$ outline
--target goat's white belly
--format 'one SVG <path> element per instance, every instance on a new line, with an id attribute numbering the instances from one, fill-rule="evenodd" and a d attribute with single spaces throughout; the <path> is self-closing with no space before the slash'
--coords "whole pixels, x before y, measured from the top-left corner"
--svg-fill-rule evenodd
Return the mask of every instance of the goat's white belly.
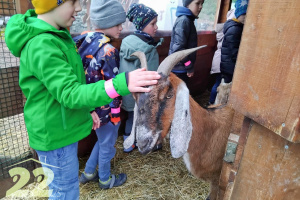
<path id="1" fill-rule="evenodd" d="M 183 155 L 183 159 L 187 169 L 188 169 L 189 172 L 193 172 L 191 170 L 191 166 L 190 157 L 188 153 L 186 153 Z"/>

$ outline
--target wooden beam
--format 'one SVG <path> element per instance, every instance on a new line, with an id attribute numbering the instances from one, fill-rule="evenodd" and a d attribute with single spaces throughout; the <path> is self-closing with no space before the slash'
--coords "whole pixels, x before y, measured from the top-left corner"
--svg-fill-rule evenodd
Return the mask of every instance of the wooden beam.
<path id="1" fill-rule="evenodd" d="M 219 10 L 217 7 L 217 11 L 218 9 L 219 11 L 217 19 L 217 23 L 225 23 L 227 19 L 227 13 L 231 8 L 231 4 L 232 0 L 219 0 L 221 1 L 217 3 L 221 4 L 217 6 L 219 6 Z"/>
<path id="2" fill-rule="evenodd" d="M 23 14 L 29 9 L 33 9 L 33 7 L 30 0 L 15 0 L 16 4 L 16 10 L 18 14 Z"/>

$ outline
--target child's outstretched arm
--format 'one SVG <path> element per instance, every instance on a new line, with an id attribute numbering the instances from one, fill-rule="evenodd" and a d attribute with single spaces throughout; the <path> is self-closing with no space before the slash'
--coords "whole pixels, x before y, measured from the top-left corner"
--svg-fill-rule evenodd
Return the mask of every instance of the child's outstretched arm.
<path id="1" fill-rule="evenodd" d="M 80 57 L 74 53 L 74 57 L 78 62 L 79 66 L 75 67 L 67 62 L 63 52 L 58 48 L 53 48 L 53 36 L 46 34 L 41 34 L 40 36 L 36 37 L 30 41 L 27 46 L 28 50 L 24 56 L 28 57 L 28 72 L 22 76 L 26 76 L 29 72 L 33 74 L 35 83 L 38 84 L 41 90 L 47 90 L 53 97 L 55 99 L 65 107 L 70 109 L 93 108 L 105 105 L 111 102 L 114 97 L 112 97 L 106 92 L 110 92 L 114 90 L 107 90 L 106 86 L 109 85 L 108 89 L 113 88 L 116 93 L 121 96 L 127 95 L 130 92 L 149 92 L 150 88 L 143 88 L 143 86 L 152 85 L 157 83 L 157 81 L 160 77 L 157 72 L 151 72 L 143 70 L 137 70 L 129 73 L 127 80 L 124 72 L 118 75 L 110 81 L 102 81 L 102 80 L 92 84 L 85 84 L 79 81 L 81 79 L 85 79 L 84 73 L 79 76 L 79 72 L 73 73 L 78 69 L 83 68 Z M 25 91 L 31 83 L 27 81 L 27 79 L 21 77 L 20 81 L 20 85 L 22 85 Z M 40 55 L 47 55 L 46 59 L 41 59 Z M 37 50 L 41 53 L 36 54 Z"/>
<path id="2" fill-rule="evenodd" d="M 160 77 L 160 76 L 157 72 L 153 71 L 146 71 L 146 69 L 142 68 L 144 69 L 138 69 L 128 73 L 128 90 L 131 92 L 150 92 L 150 88 L 146 88 L 143 86 L 148 86 L 157 84 L 157 79 L 161 78 Z"/>

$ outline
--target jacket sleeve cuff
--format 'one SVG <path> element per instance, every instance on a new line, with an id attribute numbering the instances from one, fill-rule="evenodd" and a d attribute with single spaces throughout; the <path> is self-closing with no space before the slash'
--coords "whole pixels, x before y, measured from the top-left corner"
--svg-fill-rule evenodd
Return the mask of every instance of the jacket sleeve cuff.
<path id="1" fill-rule="evenodd" d="M 119 95 L 115 89 L 113 84 L 113 80 L 111 79 L 105 82 L 105 90 L 108 96 L 113 99 L 114 98 L 118 97 Z"/>
<path id="2" fill-rule="evenodd" d="M 120 96 L 124 96 L 130 94 L 130 90 L 129 92 L 128 88 L 127 79 L 129 78 L 126 78 L 126 73 L 124 72 L 120 74 L 119 74 L 112 80 L 114 88 L 116 91 Z"/>

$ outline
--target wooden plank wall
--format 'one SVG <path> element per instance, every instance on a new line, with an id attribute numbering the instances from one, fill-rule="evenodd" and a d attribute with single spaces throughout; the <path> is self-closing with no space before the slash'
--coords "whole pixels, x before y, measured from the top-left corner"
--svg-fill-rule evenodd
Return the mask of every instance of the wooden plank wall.
<path id="1" fill-rule="evenodd" d="M 248 199 L 272 200 L 277 199 L 300 199 L 300 172 L 299 168 L 300 164 L 300 144 L 290 142 L 283 138 L 275 134 L 271 131 L 257 123 L 253 122 L 247 141 L 241 162 L 233 188 L 232 194 L 231 194 L 229 199 L 233 200 Z"/>
<path id="2" fill-rule="evenodd" d="M 30 0 L 15 0 L 16 4 L 16 9 L 17 13 L 22 13 L 22 14 L 26 12 L 28 9 L 33 8 Z"/>
<path id="3" fill-rule="evenodd" d="M 276 1 L 268 0 L 264 1 L 258 0 L 250 0 L 246 20 L 234 75 L 233 84 L 229 102 L 234 108 L 246 116 L 261 124 L 281 136 L 293 142 L 300 142 L 300 122 L 299 118 L 300 110 L 300 77 L 300 33 L 300 0 L 294 0 Z"/>
<path id="4" fill-rule="evenodd" d="M 300 199 L 300 172 L 299 168 L 300 164 L 299 154 L 300 150 L 300 124 L 299 119 L 300 109 L 299 105 L 300 101 L 299 77 L 300 71 L 300 45 L 299 41 L 300 21 L 300 1 L 296 0 L 275 1 L 269 0 L 249 0 L 247 15 L 233 80 L 232 90 L 229 99 L 229 104 L 239 113 L 245 116 L 239 137 L 236 157 L 234 163 L 224 163 L 220 180 L 220 199 L 262 199 L 266 200 L 281 199 Z"/>

